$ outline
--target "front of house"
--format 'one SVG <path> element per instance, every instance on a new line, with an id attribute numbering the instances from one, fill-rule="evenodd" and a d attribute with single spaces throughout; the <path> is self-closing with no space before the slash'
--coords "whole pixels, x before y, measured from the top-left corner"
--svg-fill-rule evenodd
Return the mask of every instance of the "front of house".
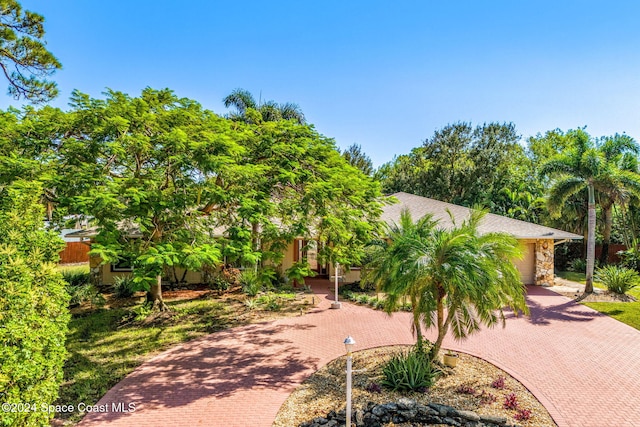
<path id="1" fill-rule="evenodd" d="M 506 232 L 517 238 L 524 248 L 524 259 L 515 261 L 524 284 L 552 286 L 554 282 L 554 248 L 556 244 L 569 240 L 583 239 L 582 236 L 564 231 L 494 214 L 486 214 L 479 227 L 480 233 L 499 232 Z M 429 214 L 444 228 L 453 227 L 450 213 L 458 223 L 469 217 L 471 209 L 465 207 L 407 193 L 401 192 L 391 195 L 398 202 L 384 207 L 381 219 L 390 225 L 399 222 L 401 213 L 405 208 L 415 220 Z M 332 278 L 335 274 L 335 267 L 321 261 L 318 256 L 318 249 L 314 241 L 300 238 L 291 241 L 284 251 L 282 264 L 280 268 L 284 271 L 298 261 L 305 259 L 318 277 Z M 131 266 L 123 264 L 115 265 L 102 263 L 98 257 L 91 257 L 90 266 L 94 282 L 102 284 L 113 284 L 115 277 L 130 274 Z M 346 272 L 338 271 L 343 283 L 350 283 L 360 280 L 360 268 L 353 267 Z M 200 283 L 204 281 L 203 273 L 188 271 L 185 277 L 186 283 Z M 88 230 L 78 233 L 77 237 L 90 238 L 97 232 Z M 182 275 L 183 271 L 177 271 L 178 276 Z"/>
<path id="2" fill-rule="evenodd" d="M 483 219 L 479 227 L 479 233 L 503 232 L 513 235 L 522 244 L 524 251 L 524 259 L 515 261 L 524 284 L 535 285 L 552 286 L 554 282 L 554 249 L 555 245 L 568 240 L 582 239 L 582 236 L 560 230 L 494 214 L 487 214 Z M 432 215 L 434 220 L 438 220 L 441 227 L 448 228 L 453 226 L 449 211 L 458 224 L 470 216 L 471 209 L 465 207 L 407 193 L 401 192 L 391 195 L 399 202 L 383 209 L 382 219 L 388 224 L 399 223 L 401 212 L 406 208 L 415 220 L 428 214 Z M 347 275 L 347 280 L 354 280 L 356 274 Z"/>

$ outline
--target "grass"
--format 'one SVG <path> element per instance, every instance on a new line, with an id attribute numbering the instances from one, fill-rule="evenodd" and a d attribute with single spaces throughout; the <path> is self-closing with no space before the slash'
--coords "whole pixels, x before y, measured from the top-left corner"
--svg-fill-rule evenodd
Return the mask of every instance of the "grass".
<path id="1" fill-rule="evenodd" d="M 229 295 L 214 299 L 210 294 L 196 299 L 172 301 L 167 302 L 171 312 L 148 315 L 141 306 L 102 309 L 73 317 L 69 325 L 69 331 L 66 345 L 69 355 L 64 367 L 64 381 L 60 389 L 59 404 L 72 404 L 76 406 L 80 402 L 90 405 L 94 404 L 112 387 L 143 362 L 154 355 L 175 345 L 223 329 L 260 320 L 275 315 L 266 307 L 260 306 L 251 310 L 244 306 L 243 295 Z M 282 312 L 277 315 L 299 315 L 306 305 L 306 298 L 297 298 L 293 295 L 276 294 Z M 73 424 L 81 419 L 83 414 L 75 412 L 70 414 L 62 414 L 66 419 L 64 424 Z"/>
<path id="2" fill-rule="evenodd" d="M 63 273 L 67 272 L 72 273 L 88 273 L 89 271 L 89 265 L 88 263 L 80 265 L 76 264 L 67 265 L 61 264 L 63 265 L 58 265 L 58 270 Z"/>
<path id="3" fill-rule="evenodd" d="M 595 302 L 583 303 L 587 306 L 609 316 L 634 328 L 640 330 L 640 286 L 630 290 L 627 294 L 634 297 L 639 301 L 633 302 Z M 561 278 L 585 284 L 586 281 L 584 273 L 570 272 L 557 272 L 556 274 Z M 605 288 L 602 284 L 594 281 L 594 287 Z"/>

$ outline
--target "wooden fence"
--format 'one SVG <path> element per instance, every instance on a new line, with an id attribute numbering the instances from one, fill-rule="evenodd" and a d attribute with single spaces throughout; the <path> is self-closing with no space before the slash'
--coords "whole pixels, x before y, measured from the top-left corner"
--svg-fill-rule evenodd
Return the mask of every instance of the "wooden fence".
<path id="1" fill-rule="evenodd" d="M 89 262 L 89 253 L 90 247 L 88 242 L 67 242 L 64 250 L 60 252 L 60 263 L 63 264 L 76 263 L 80 263 Z"/>

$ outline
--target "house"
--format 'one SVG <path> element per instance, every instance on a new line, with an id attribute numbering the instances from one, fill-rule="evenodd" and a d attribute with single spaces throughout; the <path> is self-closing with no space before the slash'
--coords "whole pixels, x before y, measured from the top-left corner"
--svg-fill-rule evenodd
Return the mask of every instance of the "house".
<path id="1" fill-rule="evenodd" d="M 487 214 L 483 219 L 479 227 L 479 233 L 504 232 L 511 234 L 520 241 L 524 249 L 524 256 L 522 260 L 516 260 L 515 263 L 520 273 L 524 284 L 551 286 L 554 281 L 554 246 L 568 240 L 582 239 L 582 236 L 556 229 L 539 225 L 494 214 Z M 399 203 L 383 207 L 382 219 L 388 224 L 399 223 L 401 212 L 407 208 L 413 219 L 416 220 L 428 214 L 432 214 L 434 219 L 439 221 L 439 225 L 445 228 L 449 228 L 453 226 L 449 212 L 453 215 L 456 222 L 460 222 L 469 217 L 471 209 L 461 206 L 403 192 L 391 194 Z M 359 270 L 357 269 L 345 274 L 344 282 L 352 282 L 359 279 Z"/>
<path id="2" fill-rule="evenodd" d="M 494 214 L 486 214 L 479 227 L 480 233 L 503 232 L 511 234 L 520 241 L 524 249 L 524 256 L 522 260 L 516 260 L 515 264 L 520 272 L 523 283 L 550 286 L 554 284 L 554 245 L 570 240 L 582 239 L 582 236 L 556 229 Z M 392 194 L 398 203 L 384 206 L 381 219 L 388 224 L 399 223 L 401 212 L 407 208 L 415 220 L 429 214 L 443 227 L 453 227 L 449 211 L 458 223 L 469 217 L 471 209 L 461 206 L 403 192 Z M 281 266 L 283 272 L 299 260 L 306 259 L 317 276 L 331 279 L 335 274 L 335 267 L 318 259 L 318 248 L 316 242 L 300 238 L 292 240 L 286 248 Z M 93 280 L 97 283 L 112 284 L 115 277 L 130 274 L 131 266 L 125 263 L 115 265 L 102 263 L 98 257 L 91 257 L 90 264 Z M 360 280 L 360 268 L 353 267 L 346 272 L 338 271 L 343 283 L 350 283 Z M 200 283 L 204 281 L 203 273 L 188 271 L 185 277 L 186 283 Z M 98 233 L 94 227 L 67 236 L 90 239 Z M 140 234 L 134 226 L 126 230 L 129 237 L 135 237 Z M 224 234 L 224 229 L 216 228 L 211 236 L 220 237 Z M 184 271 L 180 270 L 176 273 L 181 276 Z"/>

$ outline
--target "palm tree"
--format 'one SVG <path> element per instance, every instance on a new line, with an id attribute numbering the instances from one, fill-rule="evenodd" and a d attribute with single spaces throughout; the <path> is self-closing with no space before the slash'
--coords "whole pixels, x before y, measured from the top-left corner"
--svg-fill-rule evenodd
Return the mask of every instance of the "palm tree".
<path id="1" fill-rule="evenodd" d="M 237 110 L 229 114 L 230 119 L 250 122 L 254 121 L 251 116 L 250 109 L 259 112 L 263 121 L 293 120 L 300 124 L 305 124 L 306 120 L 302 111 L 298 105 L 293 103 L 287 103 L 279 104 L 273 101 L 268 101 L 264 103 L 257 103 L 254 97 L 249 91 L 242 89 L 235 89 L 227 96 L 222 100 L 226 108 L 233 107 Z"/>
<path id="2" fill-rule="evenodd" d="M 613 206 L 617 204 L 623 206 L 629 202 L 631 195 L 640 196 L 640 177 L 637 173 L 637 156 L 640 150 L 636 142 L 630 136 L 617 134 L 612 137 L 603 138 L 598 146 L 599 150 L 603 152 L 607 161 L 611 163 L 611 174 L 608 176 L 609 180 L 603 179 L 601 185 L 596 189 L 600 192 L 599 203 L 603 213 L 604 219 L 602 252 L 599 261 L 601 265 L 608 261 L 608 252 L 613 225 Z"/>
<path id="3" fill-rule="evenodd" d="M 469 218 L 459 225 L 455 224 L 451 230 L 444 230 L 429 216 L 423 217 L 414 224 L 408 211 L 402 212 L 400 226 L 392 226 L 386 250 L 379 252 L 372 262 L 366 277 L 388 295 L 385 309 L 390 313 L 396 308 L 401 298 L 408 296 L 412 302 L 413 320 L 412 328 L 416 332 L 418 348 L 422 347 L 421 323 L 427 328 L 437 326 L 438 336 L 431 349 L 430 358 L 436 358 L 444 338 L 450 329 L 456 339 L 462 339 L 479 330 L 481 325 L 492 326 L 505 321 L 504 310 L 507 306 L 515 312 L 528 312 L 524 295 L 525 289 L 520 279 L 519 272 L 511 260 L 522 256 L 521 248 L 513 236 L 503 233 L 478 234 L 478 225 L 486 213 L 475 209 Z"/>
<path id="4" fill-rule="evenodd" d="M 640 180 L 637 175 L 632 172 L 621 170 L 613 160 L 630 149 L 628 139 L 607 140 L 602 144 L 597 145 L 583 129 L 567 132 L 567 137 L 572 139 L 572 145 L 566 150 L 553 158 L 543 165 L 540 171 L 541 175 L 550 175 L 558 177 L 549 191 L 548 206 L 551 212 L 559 215 L 565 202 L 572 196 L 587 188 L 588 201 L 587 210 L 587 258 L 585 296 L 593 292 L 593 274 L 595 261 L 596 191 L 604 197 L 604 211 L 610 208 L 615 200 L 621 201 L 625 199 L 628 191 L 640 190 Z M 613 201 L 607 203 L 606 198 Z"/>

